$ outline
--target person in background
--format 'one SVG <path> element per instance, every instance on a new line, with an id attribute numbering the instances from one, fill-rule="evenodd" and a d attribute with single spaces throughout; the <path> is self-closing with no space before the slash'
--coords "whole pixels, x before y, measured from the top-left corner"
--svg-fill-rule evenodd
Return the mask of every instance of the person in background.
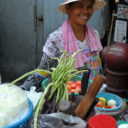
<path id="1" fill-rule="evenodd" d="M 102 0 L 66 0 L 66 1 L 57 7 L 60 12 L 68 15 L 68 17 L 60 27 L 48 36 L 47 40 L 43 48 L 43 53 L 41 61 L 38 67 L 38 68 L 48 70 L 56 65 L 56 61 L 51 58 L 56 57 L 60 57 L 64 50 L 68 52 L 69 55 L 73 54 L 76 50 L 83 49 L 76 55 L 75 62 L 75 68 L 79 70 L 86 68 L 90 69 L 90 79 L 93 80 L 97 73 L 98 75 L 102 69 L 101 61 L 100 56 L 100 51 L 102 50 L 102 46 L 100 40 L 100 38 L 98 32 L 88 25 L 87 24 L 94 11 L 100 9 L 105 6 L 105 2 Z M 39 86 L 43 79 L 47 77 L 44 73 L 35 73 L 31 75 L 30 75 L 21 86 L 24 89 L 29 90 L 31 85 L 32 86 Z"/>

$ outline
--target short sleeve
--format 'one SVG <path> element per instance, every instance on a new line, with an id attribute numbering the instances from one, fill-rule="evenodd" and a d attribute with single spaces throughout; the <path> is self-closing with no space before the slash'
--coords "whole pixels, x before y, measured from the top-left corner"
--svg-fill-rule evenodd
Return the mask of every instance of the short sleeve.
<path id="1" fill-rule="evenodd" d="M 56 57 L 60 56 L 63 50 L 62 50 L 64 42 L 63 44 L 62 33 L 59 28 L 58 30 L 57 30 L 49 35 L 48 39 L 47 39 L 46 43 L 43 48 L 43 52 L 45 53 L 50 57 Z"/>

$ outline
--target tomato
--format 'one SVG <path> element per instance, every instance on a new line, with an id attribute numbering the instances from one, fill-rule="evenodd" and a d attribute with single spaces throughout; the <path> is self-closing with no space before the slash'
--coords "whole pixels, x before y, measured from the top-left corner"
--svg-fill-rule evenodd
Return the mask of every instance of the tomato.
<path id="1" fill-rule="evenodd" d="M 82 89 L 81 88 L 81 86 L 77 86 L 76 84 L 76 88 Z"/>
<path id="2" fill-rule="evenodd" d="M 71 86 L 69 85 L 67 85 L 68 91 L 72 90 L 71 89 Z"/>
<path id="3" fill-rule="evenodd" d="M 68 81 L 67 85 L 68 84 L 71 85 L 75 83 L 74 81 Z"/>
<path id="4" fill-rule="evenodd" d="M 71 94 L 73 92 L 70 90 L 71 91 L 67 90 L 69 91 L 67 92 Z"/>
<path id="5" fill-rule="evenodd" d="M 80 93 L 81 91 L 81 89 L 80 88 L 76 88 L 75 91 L 76 93 Z"/>
<path id="6" fill-rule="evenodd" d="M 98 107 L 102 108 L 103 106 L 102 102 L 99 102 L 95 105 Z"/>
<path id="7" fill-rule="evenodd" d="M 110 106 L 106 106 L 103 108 L 109 109 L 112 107 Z"/>
<path id="8" fill-rule="evenodd" d="M 71 88 L 74 89 L 76 88 L 76 83 L 72 84 L 71 83 Z"/>
<path id="9" fill-rule="evenodd" d="M 76 90 L 74 89 L 70 89 L 72 90 L 70 91 L 75 93 Z"/>
<path id="10" fill-rule="evenodd" d="M 81 91 L 81 87 L 80 86 L 76 86 L 76 89 Z"/>
<path id="11" fill-rule="evenodd" d="M 76 85 L 79 86 L 81 86 L 81 80 L 77 80 L 79 81 L 76 81 Z"/>
<path id="12" fill-rule="evenodd" d="M 77 93 L 81 92 L 81 80 L 79 80 L 75 82 L 73 81 L 68 81 L 67 86 L 69 94 L 70 93 L 75 92 L 73 93 Z"/>

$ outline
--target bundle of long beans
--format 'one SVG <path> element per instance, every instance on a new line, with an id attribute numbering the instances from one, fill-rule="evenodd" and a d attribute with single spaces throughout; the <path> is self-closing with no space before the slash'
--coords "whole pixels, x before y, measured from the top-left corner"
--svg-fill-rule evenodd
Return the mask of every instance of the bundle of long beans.
<path id="1" fill-rule="evenodd" d="M 75 53 L 70 56 L 64 51 L 64 52 L 61 56 L 60 58 L 53 58 L 56 59 L 58 62 L 58 64 L 56 68 L 50 68 L 52 69 L 51 76 L 51 81 L 46 88 L 39 101 L 38 107 L 37 108 L 35 112 L 34 121 L 34 128 L 37 128 L 37 121 L 39 113 L 40 112 L 42 108 L 44 103 L 45 103 L 45 97 L 47 93 L 49 90 L 50 88 L 50 95 L 48 97 L 49 100 L 53 97 L 55 93 L 57 93 L 56 96 L 56 102 L 59 102 L 64 100 L 68 100 L 68 90 L 66 85 L 68 81 L 77 75 L 82 72 L 86 72 L 88 70 L 83 70 L 79 71 L 74 68 L 75 58 L 76 54 L 81 51 L 79 50 L 80 51 L 76 51 Z"/>
<path id="2" fill-rule="evenodd" d="M 79 71 L 74 68 L 75 58 L 76 54 L 81 51 L 79 50 L 72 54 L 70 57 L 66 51 L 62 52 L 64 53 L 59 57 L 61 58 L 52 58 L 55 59 L 58 61 L 58 64 L 56 68 L 51 68 L 52 72 L 40 69 L 37 69 L 31 72 L 25 74 L 11 83 L 10 82 L 9 86 L 14 84 L 25 77 L 35 72 L 44 72 L 50 75 L 51 77 L 51 81 L 47 86 L 41 96 L 38 102 L 38 104 L 35 110 L 34 121 L 34 128 L 37 128 L 37 124 L 38 116 L 42 109 L 46 99 L 45 98 L 48 92 L 50 91 L 50 95 L 48 96 L 48 100 L 52 100 L 51 99 L 55 94 L 56 92 L 56 103 L 57 103 L 64 100 L 68 100 L 68 90 L 66 85 L 68 81 L 80 73 L 85 72 L 88 70 L 83 70 Z"/>

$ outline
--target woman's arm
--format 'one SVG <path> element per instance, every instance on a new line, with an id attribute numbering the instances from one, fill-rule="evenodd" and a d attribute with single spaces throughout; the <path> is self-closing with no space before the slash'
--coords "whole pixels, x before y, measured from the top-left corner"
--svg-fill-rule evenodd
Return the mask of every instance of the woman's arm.
<path id="1" fill-rule="evenodd" d="M 49 57 L 46 53 L 43 53 L 43 54 L 42 58 L 38 67 L 40 69 L 42 69 L 50 71 L 51 66 L 52 67 L 55 67 L 57 64 L 57 62 L 53 59 Z"/>
<path id="2" fill-rule="evenodd" d="M 43 75 L 43 73 L 39 73 L 38 72 L 31 74 L 24 82 L 20 87 L 25 90 L 28 90 L 29 91 L 31 86 L 35 86 L 37 89 L 35 90 L 41 90 L 38 88 L 41 88 L 41 85 L 42 81 L 48 76 Z M 55 67 L 57 64 L 57 62 L 49 57 L 50 56 L 45 55 L 47 54 L 45 53 L 44 52 L 40 63 L 38 67 L 39 69 L 50 70 L 51 67 Z"/>

